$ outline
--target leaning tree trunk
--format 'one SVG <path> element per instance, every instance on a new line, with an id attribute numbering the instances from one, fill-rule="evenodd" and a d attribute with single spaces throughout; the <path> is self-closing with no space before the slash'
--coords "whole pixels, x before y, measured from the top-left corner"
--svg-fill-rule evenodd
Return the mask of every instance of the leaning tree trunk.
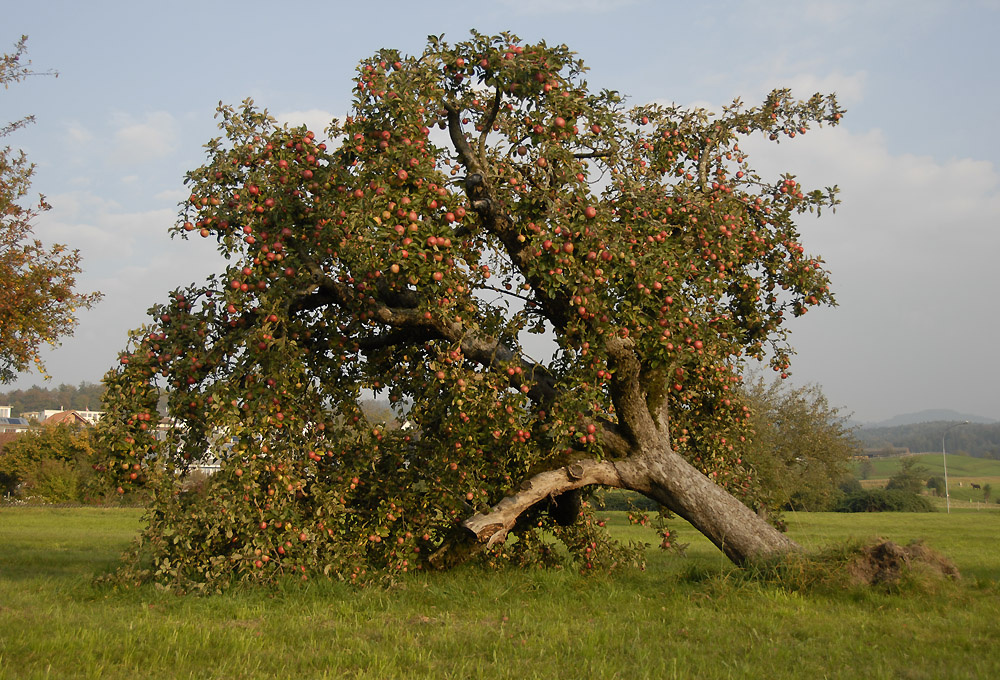
<path id="1" fill-rule="evenodd" d="M 657 449 L 629 458 L 616 464 L 625 488 L 640 492 L 687 520 L 721 550 L 735 563 L 741 566 L 756 558 L 797 549 L 797 545 L 790 539 L 720 486 L 701 473 L 666 444 Z"/>
<path id="2" fill-rule="evenodd" d="M 443 567 L 456 563 L 483 549 L 502 543 L 521 515 L 535 505 L 570 491 L 591 485 L 628 489 L 642 493 L 687 520 L 738 565 L 743 566 L 755 559 L 798 549 L 798 545 L 726 491 L 702 474 L 669 446 L 664 439 L 658 445 L 638 452 L 619 460 L 581 460 L 570 465 L 540 473 L 524 481 L 517 491 L 506 497 L 486 512 L 470 517 L 461 524 L 459 535 L 444 544 L 431 558 L 432 565 Z"/>

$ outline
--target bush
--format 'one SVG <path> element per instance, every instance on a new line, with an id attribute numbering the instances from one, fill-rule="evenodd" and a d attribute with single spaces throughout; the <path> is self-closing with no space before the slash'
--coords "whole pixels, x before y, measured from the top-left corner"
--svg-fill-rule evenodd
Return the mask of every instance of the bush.
<path id="1" fill-rule="evenodd" d="M 930 478 L 926 483 L 926 487 L 933 492 L 934 496 L 939 496 L 945 494 L 945 483 L 942 477 L 935 476 Z"/>
<path id="2" fill-rule="evenodd" d="M 741 448 L 743 461 L 751 467 L 761 486 L 761 494 L 755 506 L 764 510 L 827 511 L 838 499 L 837 483 L 848 472 L 850 459 L 859 451 L 846 417 L 837 408 L 831 406 L 819 386 L 790 387 L 788 383 L 778 379 L 768 385 L 761 376 L 744 382 L 743 388 L 749 404 L 754 434 Z"/>
<path id="3" fill-rule="evenodd" d="M 872 489 L 848 494 L 841 499 L 833 509 L 837 512 L 932 512 L 936 509 L 927 499 L 917 494 L 895 489 Z"/>
<path id="4" fill-rule="evenodd" d="M 29 432 L 6 445 L 0 457 L 0 482 L 5 493 L 38 499 L 50 503 L 79 502 L 94 479 L 94 467 L 97 456 L 92 445 L 91 434 L 89 429 L 60 424 L 41 428 Z"/>
<path id="5" fill-rule="evenodd" d="M 917 465 L 917 459 L 911 456 L 902 459 L 899 471 L 889 479 L 886 489 L 891 490 L 896 490 L 918 495 L 924 487 L 925 481 L 927 478 L 927 468 Z"/>
<path id="6" fill-rule="evenodd" d="M 39 462 L 38 466 L 28 477 L 25 481 L 25 488 L 30 490 L 31 496 L 43 499 L 49 503 L 75 503 L 81 501 L 81 475 L 78 467 L 71 462 L 55 459 L 47 459 Z"/>
<path id="7" fill-rule="evenodd" d="M 842 479 L 838 485 L 838 489 L 845 494 L 851 494 L 861 492 L 864 490 L 859 480 L 852 476 L 847 476 Z"/>
<path id="8" fill-rule="evenodd" d="M 832 487 L 820 490 L 813 488 L 800 489 L 792 492 L 787 502 L 781 506 L 783 510 L 814 512 L 828 511 L 840 495 L 836 488 Z"/>

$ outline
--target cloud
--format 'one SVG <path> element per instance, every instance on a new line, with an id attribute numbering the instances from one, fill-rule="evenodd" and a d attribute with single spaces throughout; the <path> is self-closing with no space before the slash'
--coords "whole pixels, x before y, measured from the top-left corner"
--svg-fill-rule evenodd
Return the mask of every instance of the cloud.
<path id="1" fill-rule="evenodd" d="M 175 220 L 175 209 L 161 209 L 128 213 L 116 202 L 85 192 L 75 192 L 52 197 L 53 209 L 39 218 L 34 232 L 47 243 L 66 242 L 81 252 L 83 272 L 77 276 L 77 291 L 101 291 L 105 297 L 94 309 L 81 311 L 78 326 L 73 336 L 63 338 L 60 348 L 43 350 L 43 357 L 51 374 L 61 382 L 95 381 L 114 361 L 118 351 L 124 347 L 128 331 L 147 322 L 146 310 L 153 304 L 164 301 L 169 290 L 204 280 L 211 272 L 221 270 L 220 257 L 212 240 L 198 238 L 187 241 L 169 237 L 167 229 Z M 37 374 L 25 373 L 7 388 L 26 388 L 41 381 Z"/>
<path id="2" fill-rule="evenodd" d="M 160 159 L 174 152 L 178 135 L 177 123 L 172 115 L 166 112 L 154 112 L 145 115 L 142 120 L 137 121 L 126 115 L 119 115 L 114 122 L 116 129 L 113 136 L 111 158 L 113 162 L 131 165 L 146 163 Z"/>
<path id="3" fill-rule="evenodd" d="M 69 123 L 66 129 L 67 136 L 72 144 L 82 146 L 90 143 L 94 138 L 93 133 L 87 128 L 78 122 L 74 121 Z"/>
<path id="4" fill-rule="evenodd" d="M 898 412 L 951 404 L 973 413 L 996 401 L 993 395 L 1000 375 L 996 362 L 983 362 L 995 354 L 995 339 L 1000 333 L 1000 319 L 992 311 L 1000 291 L 995 272 L 994 255 L 1000 251 L 1000 172 L 994 162 L 971 158 L 956 158 L 940 161 L 928 156 L 890 153 L 883 132 L 854 133 L 844 126 L 816 130 L 781 146 L 759 142 L 742 144 L 750 153 L 750 161 L 766 179 L 776 179 L 782 170 L 792 171 L 807 188 L 840 185 L 842 206 L 819 219 L 803 216 L 798 221 L 806 250 L 824 257 L 840 307 L 832 310 L 818 310 L 790 324 L 799 356 L 793 368 L 798 380 L 821 383 L 834 404 L 848 404 L 866 420 L 890 416 Z"/>
<path id="5" fill-rule="evenodd" d="M 181 188 L 179 189 L 172 189 L 164 190 L 154 194 L 153 198 L 160 202 L 168 202 L 176 204 L 185 200 L 190 196 L 190 191 Z"/>
<path id="6" fill-rule="evenodd" d="M 176 210 L 166 208 L 135 212 L 124 211 L 120 203 L 86 191 L 76 191 L 48 197 L 53 209 L 38 217 L 34 231 L 44 242 L 69 244 L 84 255 L 84 268 L 117 269 L 128 259 L 142 253 L 150 242 L 165 234 L 167 229 L 175 220 Z"/>
<path id="7" fill-rule="evenodd" d="M 809 22 L 815 22 L 827 25 L 842 23 L 851 13 L 852 9 L 848 3 L 840 2 L 830 2 L 827 0 L 820 0 L 816 1 L 809 1 L 802 3 L 799 7 L 799 14 L 805 17 Z"/>

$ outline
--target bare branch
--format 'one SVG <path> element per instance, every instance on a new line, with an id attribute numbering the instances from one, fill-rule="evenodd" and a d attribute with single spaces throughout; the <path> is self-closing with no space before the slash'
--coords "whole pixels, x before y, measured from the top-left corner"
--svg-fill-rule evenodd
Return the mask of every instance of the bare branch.
<path id="1" fill-rule="evenodd" d="M 456 105 L 446 101 L 443 105 L 447 113 L 449 135 L 459 155 L 461 162 L 470 171 L 485 176 L 484 169 L 480 159 L 470 145 L 462 129 L 460 112 Z"/>
<path id="2" fill-rule="evenodd" d="M 499 111 L 502 99 L 500 87 L 497 84 L 496 91 L 491 109 L 487 118 L 482 125 L 482 131 L 479 139 L 478 148 L 479 158 L 485 158 L 485 145 L 490 131 Z"/>

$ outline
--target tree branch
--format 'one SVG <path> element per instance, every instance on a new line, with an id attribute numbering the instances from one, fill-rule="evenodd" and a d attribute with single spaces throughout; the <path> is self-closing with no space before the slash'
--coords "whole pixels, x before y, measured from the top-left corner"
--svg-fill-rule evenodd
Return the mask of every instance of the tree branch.
<path id="1" fill-rule="evenodd" d="M 485 177 L 485 173 L 480 159 L 470 145 L 462 129 L 460 112 L 456 105 L 450 102 L 444 102 L 443 106 L 447 113 L 449 135 L 459 155 L 462 162 L 470 172 L 477 173 Z"/>
<path id="2" fill-rule="evenodd" d="M 497 85 L 494 99 L 492 107 L 487 119 L 483 124 L 481 134 L 479 139 L 478 148 L 479 157 L 483 158 L 485 154 L 485 146 L 490 129 L 495 121 L 499 111 L 501 103 L 501 91 L 499 85 Z"/>
<path id="3" fill-rule="evenodd" d="M 448 540 L 429 558 L 429 563 L 438 568 L 444 568 L 457 560 L 461 561 L 474 554 L 503 542 L 521 515 L 534 505 L 569 491 L 592 485 L 598 485 L 623 488 L 623 483 L 613 462 L 588 459 L 575 462 L 567 466 L 537 474 L 523 482 L 518 491 L 504 498 L 486 512 L 477 514 L 463 521 L 453 537 Z"/>
<path id="4" fill-rule="evenodd" d="M 459 155 L 460 162 L 465 166 L 470 177 L 478 174 L 479 180 L 476 185 L 479 191 L 473 202 L 473 207 L 482 218 L 485 228 L 499 238 L 511 260 L 522 274 L 528 271 L 524 254 L 524 245 L 517 240 L 517 234 L 510 216 L 506 214 L 490 187 L 488 178 L 480 158 L 473 151 L 461 128 L 460 112 L 456 105 L 446 101 L 443 105 L 447 113 L 450 137 Z M 548 320 L 559 330 L 567 326 L 570 295 L 566 293 L 561 300 L 551 295 L 538 280 L 525 275 L 528 282 L 537 292 L 538 302 Z"/>
<path id="5" fill-rule="evenodd" d="M 657 441 L 661 435 L 650 413 L 641 379 L 641 364 L 634 351 L 635 345 L 632 340 L 614 337 L 606 343 L 612 376 L 610 385 L 612 398 L 619 420 L 632 443 Z"/>

